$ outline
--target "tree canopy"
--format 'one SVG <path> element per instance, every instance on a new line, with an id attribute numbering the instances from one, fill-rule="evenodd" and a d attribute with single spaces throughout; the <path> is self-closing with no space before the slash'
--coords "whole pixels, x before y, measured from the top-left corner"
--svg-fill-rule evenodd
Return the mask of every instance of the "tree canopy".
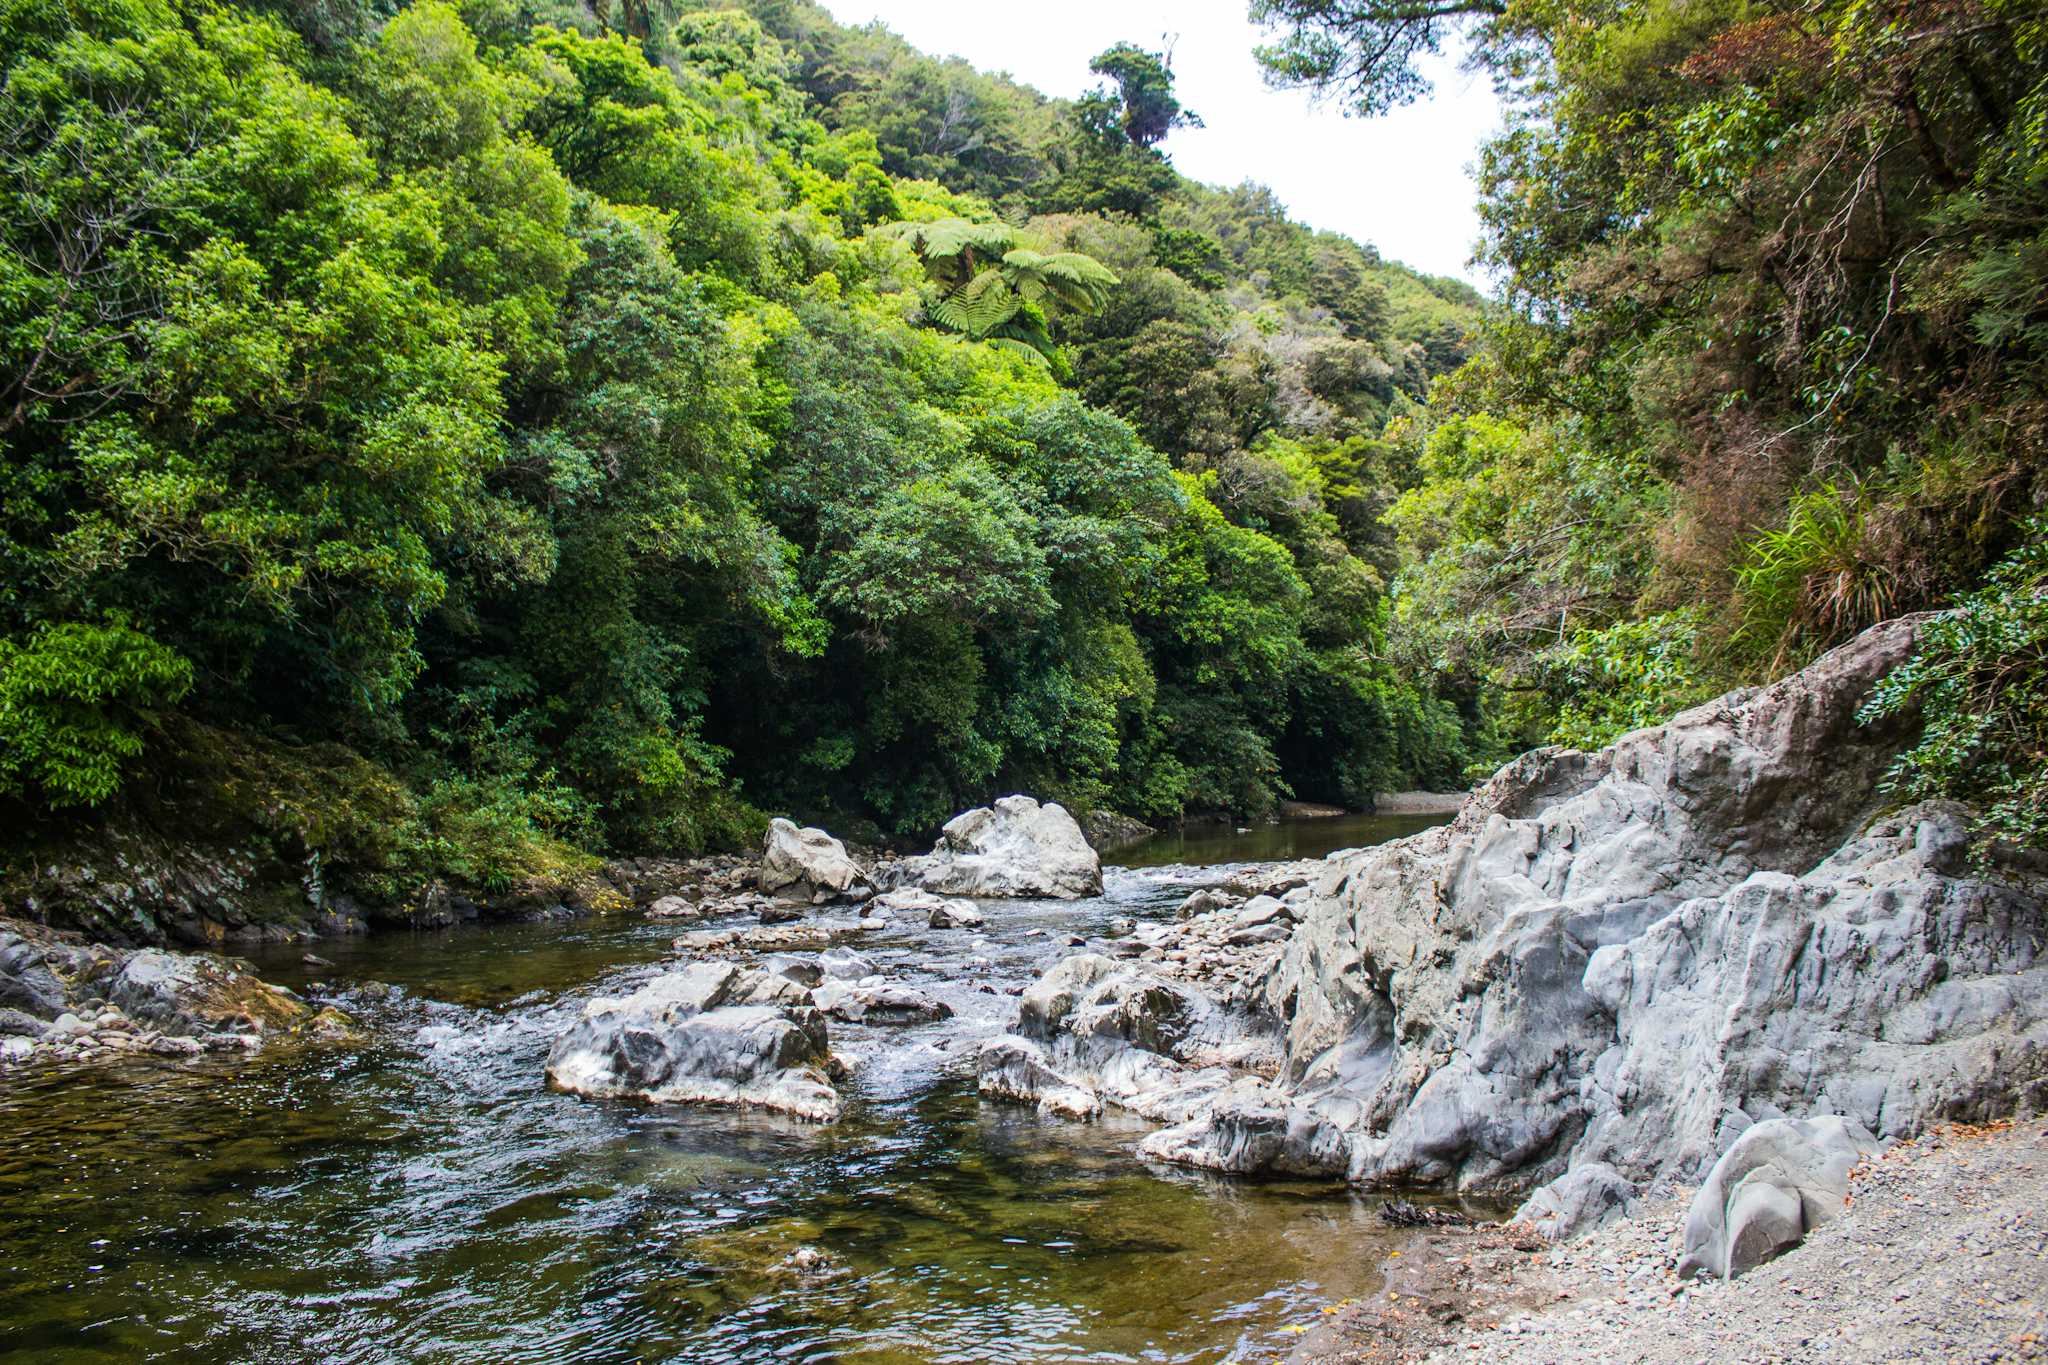
<path id="1" fill-rule="evenodd" d="M 437 876 L 495 886 L 602 851 L 683 852 L 746 840 L 773 809 L 869 838 L 920 838 L 959 809 L 1011 789 L 1152 817 L 1265 810 L 1290 794 L 1363 803 L 1378 786 L 1449 777 L 1465 759 L 1458 717 L 1388 663 L 1382 429 L 1457 360 L 1477 299 L 1290 221 L 1261 190 L 1217 191 L 1181 180 L 1155 144 L 1185 122 L 1164 56 L 1124 43 L 1097 58 L 1098 96 L 1070 106 L 784 0 L 741 8 L 507 0 L 241 5 L 206 0 L 97 0 L 0 14 L 0 164 L 0 790 L 20 852 L 67 821 L 129 818 L 179 773 L 235 771 L 264 837 L 313 859 L 327 889 L 403 900 Z"/>

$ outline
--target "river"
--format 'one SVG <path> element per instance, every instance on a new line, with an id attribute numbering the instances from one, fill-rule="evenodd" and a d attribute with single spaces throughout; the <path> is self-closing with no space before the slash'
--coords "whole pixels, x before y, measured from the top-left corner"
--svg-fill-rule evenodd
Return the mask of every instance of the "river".
<path id="1" fill-rule="evenodd" d="M 1115 916 L 1167 917 L 1192 887 L 1222 879 L 1225 867 L 1153 866 L 1109 871 L 1105 896 L 1077 903 L 984 902 L 990 925 L 979 933 L 892 929 L 858 944 L 891 977 L 941 996 L 957 1013 L 942 1023 L 894 1028 L 833 1025 L 834 1046 L 859 1059 L 844 1120 L 822 1127 L 755 1114 L 586 1102 L 546 1090 L 540 1072 L 550 1040 L 591 994 L 630 986 L 658 969 L 676 927 L 633 917 L 320 942 L 330 967 L 308 967 L 294 947 L 257 958 L 271 980 L 332 998 L 367 1025 L 366 1044 L 275 1047 L 246 1062 L 137 1058 L 73 1073 L 27 1073 L 0 1095 L 0 1357 L 42 1361 L 629 1362 L 1210 1362 L 1273 1357 L 1326 1305 L 1376 1291 L 1391 1235 L 1377 1220 L 1378 1199 L 1324 1184 L 1231 1181 L 1140 1161 L 1131 1150 L 1143 1124 L 1065 1122 L 975 1095 L 973 1052 L 1014 1019 L 1013 989 L 1068 951 L 1067 934 L 1106 935 Z M 1362 826 L 1300 821 L 1289 852 L 1361 843 Z M 824 1252 L 832 1274 L 799 1276 L 782 1264 L 800 1246 Z M 1185 853 L 1186 840 L 1127 853 L 1138 864 Z M 1378 837 L 1433 823 L 1410 817 Z"/>

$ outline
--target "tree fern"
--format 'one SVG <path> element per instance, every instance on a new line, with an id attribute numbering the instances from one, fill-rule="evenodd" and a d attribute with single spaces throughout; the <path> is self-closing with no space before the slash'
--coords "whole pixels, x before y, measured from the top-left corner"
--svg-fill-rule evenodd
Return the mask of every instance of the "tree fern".
<path id="1" fill-rule="evenodd" d="M 986 335 L 1015 315 L 1023 303 L 999 270 L 987 270 L 944 295 L 929 311 L 933 319 L 943 325 L 979 338 Z"/>
<path id="2" fill-rule="evenodd" d="M 1053 305 L 1077 312 L 1095 312 L 1103 306 L 1118 277 L 1094 258 L 1078 252 L 1049 253 L 1017 245 L 1018 231 L 1009 225 L 953 218 L 929 222 L 888 224 L 875 229 L 877 235 L 906 242 L 918 254 L 940 292 L 926 313 L 936 325 L 1013 349 L 1021 348 L 1049 363 L 1055 350 L 1042 309 Z"/>
<path id="3" fill-rule="evenodd" d="M 1005 253 L 1002 263 L 1004 273 L 1018 293 L 1035 303 L 1049 294 L 1065 307 L 1080 312 L 1096 312 L 1107 300 L 1108 290 L 1118 282 L 1115 274 L 1091 257 L 1076 251 L 1048 254 L 1025 248 L 1018 248 Z"/>

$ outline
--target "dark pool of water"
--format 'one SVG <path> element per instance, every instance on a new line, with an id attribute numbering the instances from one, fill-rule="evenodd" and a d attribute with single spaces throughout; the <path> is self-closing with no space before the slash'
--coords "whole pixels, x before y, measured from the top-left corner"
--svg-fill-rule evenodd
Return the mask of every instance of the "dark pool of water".
<path id="1" fill-rule="evenodd" d="M 1318 858 L 1338 850 L 1374 846 L 1449 821 L 1449 815 L 1393 815 L 1351 814 L 1331 817 L 1262 821 L 1241 827 L 1220 823 L 1195 823 L 1154 836 L 1110 855 L 1113 860 L 1130 867 L 1146 867 L 1180 864 L 1205 865 Z"/>
<path id="2" fill-rule="evenodd" d="M 545 1090 L 541 1066 L 550 1040 L 592 992 L 626 987 L 655 970 L 675 929 L 636 918 L 321 943 L 333 967 L 306 967 L 293 949 L 264 959 L 265 973 L 307 990 L 316 975 L 368 1028 L 365 1044 L 273 1048 L 249 1062 L 148 1060 L 37 1074 L 0 1089 L 0 1356 L 39 1361 L 631 1362 L 1213 1361 L 1271 1356 L 1325 1304 L 1376 1291 L 1388 1239 L 1373 1199 L 1327 1185 L 1235 1182 L 1141 1162 L 1132 1152 L 1142 1125 L 1059 1121 L 975 1095 L 970 1060 L 981 1039 L 1010 1026 L 1016 1002 L 1003 991 L 1064 953 L 1066 932 L 1103 933 L 1114 915 L 1165 916 L 1190 887 L 1222 874 L 1185 868 L 1111 874 L 1107 896 L 1078 904 L 990 903 L 986 934 L 889 933 L 859 944 L 891 975 L 940 994 L 960 1013 L 944 1023 L 897 1030 L 834 1027 L 834 1043 L 858 1059 L 848 1117 L 825 1127 L 736 1112 L 585 1102 Z M 800 1246 L 825 1252 L 833 1274 L 800 1276 L 782 1264 Z"/>

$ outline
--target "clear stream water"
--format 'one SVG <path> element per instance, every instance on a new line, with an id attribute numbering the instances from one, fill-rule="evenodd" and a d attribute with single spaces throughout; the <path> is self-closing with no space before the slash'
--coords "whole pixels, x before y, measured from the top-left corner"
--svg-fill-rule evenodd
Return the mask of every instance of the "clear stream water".
<path id="1" fill-rule="evenodd" d="M 824 1127 L 747 1113 L 587 1102 L 545 1090 L 541 1065 L 553 1036 L 590 995 L 624 988 L 656 971 L 677 928 L 635 917 L 322 942 L 317 973 L 291 948 L 257 960 L 268 978 L 333 998 L 367 1025 L 366 1044 L 275 1047 L 247 1062 L 135 1059 L 75 1073 L 30 1074 L 0 1090 L 0 1358 L 56 1362 L 164 1360 L 242 1362 L 1169 1362 L 1272 1358 L 1323 1305 L 1377 1291 L 1389 1241 L 1374 1198 L 1324 1184 L 1233 1181 L 1142 1162 L 1131 1151 L 1143 1124 L 1069 1122 L 977 1098 L 971 1072 L 975 1047 L 1015 1019 L 1008 993 L 1117 916 L 1159 917 L 1228 868 L 1156 865 L 1212 845 L 1170 840 L 1123 854 L 1146 869 L 1111 869 L 1105 896 L 1080 903 L 989 902 L 986 932 L 888 931 L 857 943 L 889 975 L 942 996 L 957 1017 L 909 1029 L 832 1025 L 835 1046 L 859 1058 L 846 1119 Z M 1221 833 L 1236 860 L 1303 854 L 1384 839 L 1432 820 L 1300 822 L 1277 855 L 1274 839 Z M 781 1262 L 806 1245 L 826 1253 L 836 1273 L 802 1277 Z"/>

